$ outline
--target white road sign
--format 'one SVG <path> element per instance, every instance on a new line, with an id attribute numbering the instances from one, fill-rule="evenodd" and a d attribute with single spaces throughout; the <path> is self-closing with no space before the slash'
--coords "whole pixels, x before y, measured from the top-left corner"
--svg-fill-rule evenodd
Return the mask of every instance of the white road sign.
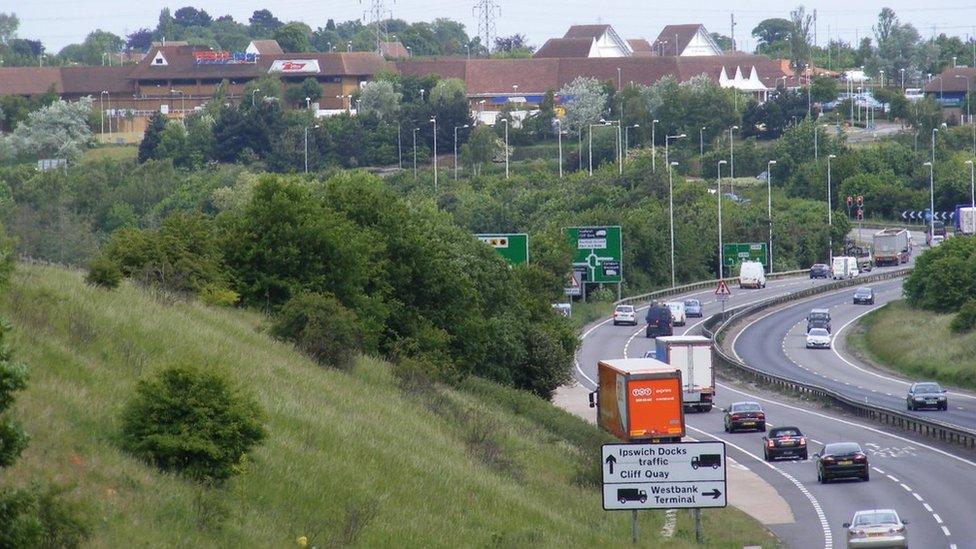
<path id="1" fill-rule="evenodd" d="M 603 504 L 605 510 L 618 510 L 723 507 L 727 504 L 725 443 L 719 442 L 684 442 L 667 444 L 606 444 L 602 448 L 603 488 Z"/>

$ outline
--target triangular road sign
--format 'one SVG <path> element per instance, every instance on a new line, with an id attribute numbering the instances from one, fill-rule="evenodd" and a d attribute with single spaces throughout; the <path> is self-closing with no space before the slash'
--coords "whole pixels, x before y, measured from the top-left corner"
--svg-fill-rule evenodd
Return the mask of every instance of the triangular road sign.
<path id="1" fill-rule="evenodd" d="M 718 284 L 715 290 L 715 294 L 720 296 L 723 295 L 727 296 L 731 295 L 731 291 L 728 285 L 724 279 L 723 280 L 719 280 Z"/>

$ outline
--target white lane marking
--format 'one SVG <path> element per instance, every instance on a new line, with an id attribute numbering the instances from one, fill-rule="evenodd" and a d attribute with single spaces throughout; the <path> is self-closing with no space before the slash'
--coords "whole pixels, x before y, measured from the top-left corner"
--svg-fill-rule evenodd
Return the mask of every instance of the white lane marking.
<path id="1" fill-rule="evenodd" d="M 800 481 L 790 474 L 747 450 L 723 438 L 701 430 L 686 424 L 686 429 L 695 431 L 705 436 L 722 441 L 727 445 L 732 447 L 762 464 L 777 472 L 793 484 L 808 500 L 811 504 L 819 520 L 825 542 L 824 549 L 833 549 L 833 538 L 831 530 L 824 511 L 820 503 L 812 493 Z"/>
<path id="2" fill-rule="evenodd" d="M 932 507 L 927 503 L 923 503 L 923 507 L 929 512 L 932 513 L 933 511 Z"/>
<path id="3" fill-rule="evenodd" d="M 825 444 L 822 442 L 811 438 L 810 440 L 816 444 L 823 445 Z"/>
<path id="4" fill-rule="evenodd" d="M 897 478 L 889 474 L 889 475 L 886 476 L 893 481 L 897 483 L 900 482 Z"/>
<path id="5" fill-rule="evenodd" d="M 880 474 L 884 474 L 886 473 L 882 470 L 876 467 L 872 466 L 872 469 L 876 471 L 876 472 Z"/>
<path id="6" fill-rule="evenodd" d="M 925 449 L 973 467 L 976 467 L 976 462 L 961 457 L 926 444 L 862 424 L 835 417 L 783 403 L 763 398 L 757 395 L 751 394 L 717 382 L 716 386 L 725 390 L 741 394 L 755 400 L 765 402 L 806 414 L 815 416 L 820 418 L 865 430 L 880 435 L 918 446 Z"/>
<path id="7" fill-rule="evenodd" d="M 933 517 L 936 521 L 940 525 L 944 523 L 943 519 L 937 514 L 933 513 L 932 515 Z"/>
<path id="8" fill-rule="evenodd" d="M 903 483 L 900 484 L 902 488 L 909 492 L 912 492 L 912 490 L 910 487 Z"/>
<path id="9" fill-rule="evenodd" d="M 912 385 L 906 381 L 881 374 L 861 367 L 846 358 L 837 350 L 837 346 L 832 346 L 833 353 L 841 360 L 849 366 L 857 370 L 884 380 L 906 386 Z M 864 316 L 879 309 L 885 305 L 881 305 L 870 309 L 856 316 L 839 328 L 834 337 L 835 341 L 839 339 L 842 332 L 849 326 Z M 964 393 L 952 392 L 949 395 L 972 399 L 976 399 L 976 396 Z M 887 396 L 894 396 L 889 393 L 886 393 Z"/>
<path id="10" fill-rule="evenodd" d="M 951 534 L 949 530 L 946 526 L 942 526 L 941 528 L 945 536 L 949 537 Z"/>

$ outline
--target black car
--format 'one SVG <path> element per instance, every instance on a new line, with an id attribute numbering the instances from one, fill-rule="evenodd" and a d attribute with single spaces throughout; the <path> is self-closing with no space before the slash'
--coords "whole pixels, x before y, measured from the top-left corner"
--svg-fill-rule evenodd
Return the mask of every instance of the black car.
<path id="1" fill-rule="evenodd" d="M 937 383 L 933 382 L 921 382 L 917 383 L 913 383 L 908 390 L 907 397 L 907 410 L 912 411 L 927 408 L 933 408 L 937 410 L 947 410 L 947 401 L 946 390 Z"/>
<path id="2" fill-rule="evenodd" d="M 867 482 L 870 478 L 869 467 L 867 455 L 863 452 L 859 444 L 852 442 L 828 443 L 820 454 L 814 454 L 817 459 L 817 472 L 818 482 L 825 483 L 835 479 L 859 479 Z"/>
<path id="3" fill-rule="evenodd" d="M 822 278 L 830 278 L 831 274 L 829 265 L 824 264 L 815 264 L 810 267 L 809 276 L 811 279 Z"/>
<path id="4" fill-rule="evenodd" d="M 807 325 L 806 332 L 808 333 L 815 328 L 821 328 L 825 329 L 829 332 L 832 332 L 831 327 L 831 319 L 829 310 L 825 309 L 814 309 L 807 315 Z"/>
<path id="5" fill-rule="evenodd" d="M 873 305 L 875 301 L 873 289 L 869 287 L 862 287 L 855 290 L 853 297 L 853 304 L 864 304 Z"/>
<path id="6" fill-rule="evenodd" d="M 673 317 L 671 311 L 667 306 L 655 304 L 649 307 L 648 311 L 645 318 L 647 322 L 646 333 L 646 338 L 653 338 L 661 336 L 673 336 Z"/>
<path id="7" fill-rule="evenodd" d="M 732 432 L 743 429 L 765 431 L 766 422 L 765 418 L 765 414 L 761 406 L 755 402 L 738 402 L 730 405 L 727 409 L 723 410 L 724 414 L 724 426 L 725 432 Z"/>
<path id="8" fill-rule="evenodd" d="M 768 433 L 763 437 L 764 457 L 765 461 L 771 461 L 779 457 L 794 457 L 805 461 L 808 457 L 808 452 L 806 440 L 801 431 L 796 427 L 789 426 L 787 427 L 777 427 L 770 429 Z"/>

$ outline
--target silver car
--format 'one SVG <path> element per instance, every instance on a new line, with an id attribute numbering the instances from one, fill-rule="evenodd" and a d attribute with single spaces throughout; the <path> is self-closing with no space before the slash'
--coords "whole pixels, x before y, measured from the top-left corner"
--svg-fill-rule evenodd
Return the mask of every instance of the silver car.
<path id="1" fill-rule="evenodd" d="M 847 530 L 847 547 L 852 548 L 908 548 L 907 520 L 901 520 L 896 511 L 889 509 L 857 510 L 851 522 L 843 525 Z"/>
<path id="2" fill-rule="evenodd" d="M 806 348 L 810 349 L 815 348 L 824 348 L 829 349 L 831 345 L 831 335 L 826 329 L 820 328 L 813 328 L 808 333 L 806 337 Z"/>

